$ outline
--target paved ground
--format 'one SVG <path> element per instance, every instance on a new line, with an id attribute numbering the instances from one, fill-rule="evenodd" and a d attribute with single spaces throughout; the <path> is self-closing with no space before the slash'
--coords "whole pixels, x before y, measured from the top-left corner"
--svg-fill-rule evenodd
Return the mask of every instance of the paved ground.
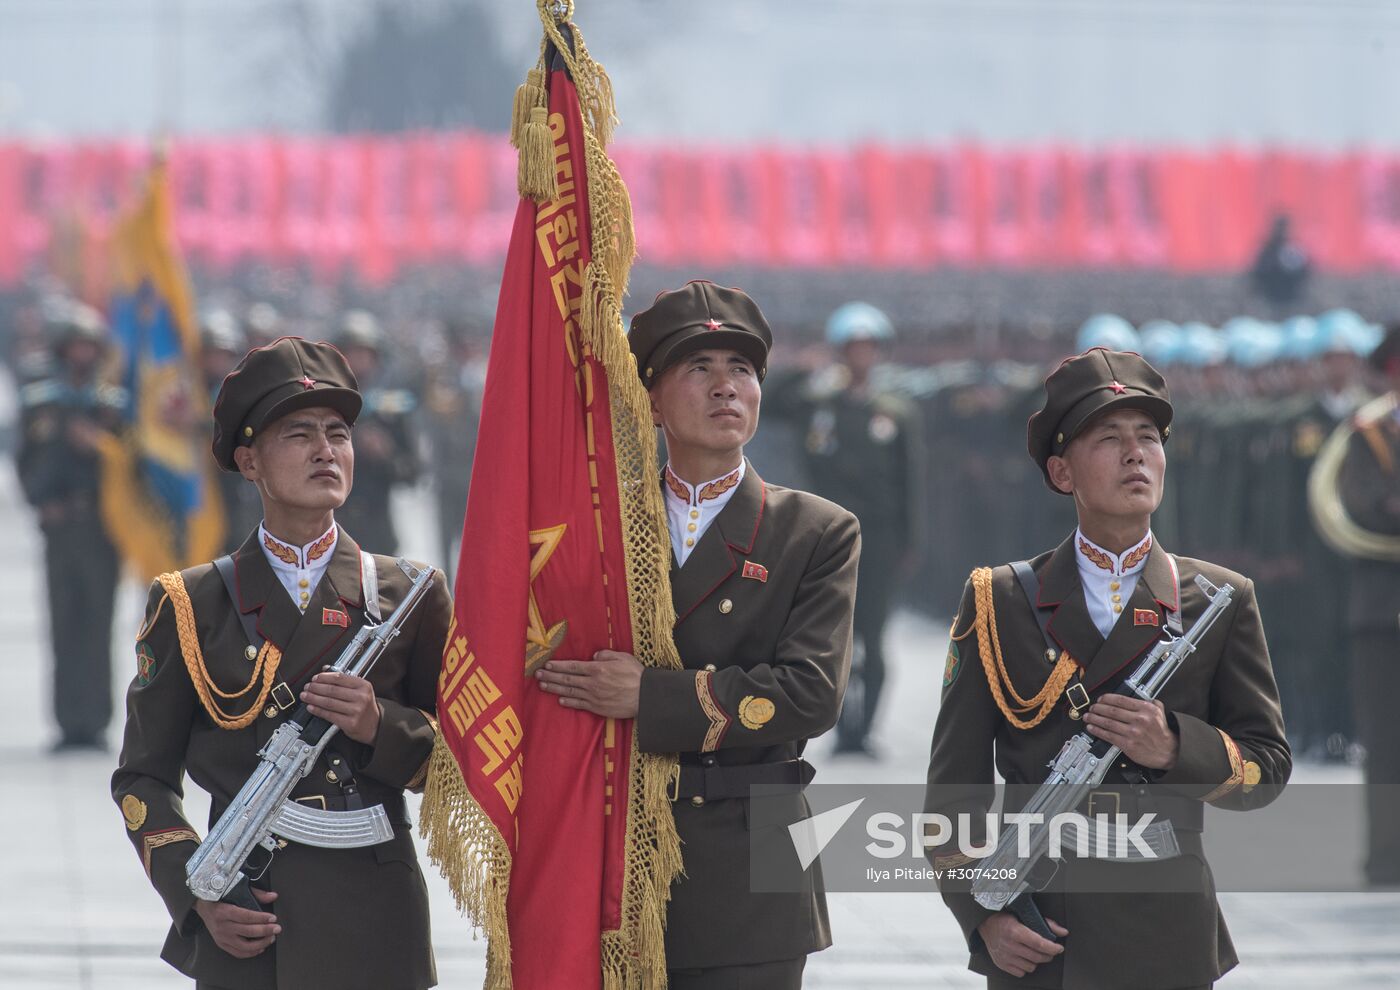
<path id="1" fill-rule="evenodd" d="M 7 464 L 0 472 L 0 557 L 11 564 L 0 576 L 0 627 L 4 632 L 10 704 L 0 727 L 0 986 L 19 990 L 152 990 L 189 984 L 157 959 L 168 918 L 144 878 L 107 790 L 115 755 L 56 758 L 45 754 L 50 738 L 47 649 L 40 549 Z M 1234 894 L 1221 897 L 1244 964 L 1220 984 L 1223 988 L 1400 988 L 1400 894 Z M 818 988 L 975 987 L 981 984 L 967 972 L 959 934 L 940 902 L 926 894 L 832 894 L 831 911 L 836 946 L 812 958 L 806 985 Z M 879 740 L 887 758 L 878 764 L 827 757 L 825 740 L 815 746 L 821 781 L 921 782 L 936 702 L 946 626 L 904 614 L 892 627 L 889 702 Z M 480 987 L 485 949 L 457 913 L 436 871 L 427 866 L 442 987 L 454 989 Z M 130 647 L 143 601 L 142 589 L 127 585 L 120 593 L 116 634 L 118 698 L 134 670 Z M 405 551 L 430 560 L 434 551 L 419 494 L 401 504 L 400 531 L 410 535 Z M 1301 766 L 1294 779 L 1338 782 L 1355 779 L 1355 770 Z M 193 795 L 188 803 L 192 821 L 203 822 L 208 805 Z M 113 754 L 121 728 L 112 726 Z"/>

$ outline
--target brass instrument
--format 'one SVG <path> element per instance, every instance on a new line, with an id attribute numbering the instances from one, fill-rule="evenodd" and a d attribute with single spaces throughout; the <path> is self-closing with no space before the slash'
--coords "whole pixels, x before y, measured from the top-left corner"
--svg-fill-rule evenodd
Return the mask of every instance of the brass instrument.
<path id="1" fill-rule="evenodd" d="M 1391 414 L 1397 406 L 1397 394 L 1392 392 L 1364 404 L 1352 418 L 1338 425 L 1319 451 L 1309 475 L 1307 489 L 1309 509 L 1316 529 L 1324 541 L 1333 549 L 1346 556 L 1389 562 L 1400 562 L 1400 536 L 1375 533 L 1362 527 L 1351 518 L 1342 502 L 1338 488 L 1339 474 L 1358 421 L 1371 421 Z"/>

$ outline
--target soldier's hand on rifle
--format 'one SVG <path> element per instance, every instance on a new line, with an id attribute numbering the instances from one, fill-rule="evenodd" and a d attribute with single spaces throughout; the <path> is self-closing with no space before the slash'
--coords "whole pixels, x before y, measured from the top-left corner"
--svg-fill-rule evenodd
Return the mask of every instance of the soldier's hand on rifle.
<path id="1" fill-rule="evenodd" d="M 261 953 L 274 942 L 281 929 L 274 914 L 251 911 L 232 904 L 196 899 L 194 907 L 217 946 L 236 958 L 251 958 Z M 275 892 L 253 889 L 252 893 L 259 903 L 265 905 L 271 904 L 278 896 Z"/>
<path id="2" fill-rule="evenodd" d="M 1018 978 L 1027 975 L 1039 965 L 1048 962 L 1065 950 L 1063 946 L 1039 936 L 1010 913 L 1003 911 L 989 917 L 979 925 L 978 929 L 993 961 L 1000 969 Z M 1069 935 L 1068 930 L 1047 917 L 1046 923 L 1057 936 L 1062 937 Z"/>
<path id="3" fill-rule="evenodd" d="M 559 696 L 560 704 L 566 707 L 582 709 L 604 717 L 617 718 L 633 718 L 638 710 L 642 665 L 635 657 L 624 653 L 604 650 L 596 653 L 592 661 L 549 660 L 536 675 L 542 689 Z"/>
<path id="4" fill-rule="evenodd" d="M 1131 760 L 1143 767 L 1166 770 L 1175 766 L 1181 741 L 1167 723 L 1164 706 L 1160 700 L 1146 700 L 1108 693 L 1100 697 L 1088 710 L 1085 716 L 1086 727 L 1091 734 L 1116 746 Z"/>
<path id="5" fill-rule="evenodd" d="M 306 703 L 311 713 L 334 724 L 350 739 L 371 746 L 377 734 L 381 713 L 373 687 L 367 679 L 335 671 L 324 671 L 315 675 L 303 690 L 301 700 Z"/>

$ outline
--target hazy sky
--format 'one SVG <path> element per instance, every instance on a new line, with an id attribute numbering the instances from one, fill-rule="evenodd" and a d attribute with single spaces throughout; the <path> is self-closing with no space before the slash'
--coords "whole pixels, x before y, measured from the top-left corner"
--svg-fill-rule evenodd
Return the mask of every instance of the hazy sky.
<path id="1" fill-rule="evenodd" d="M 1118 142 L 1400 147 L 1400 2 L 1389 0 L 1017 0 L 577 0 L 577 17 L 592 52 L 614 76 L 625 138 L 843 143 L 865 139 L 929 143 L 970 136 L 998 144 L 1062 140 L 1092 145 Z M 145 135 L 164 129 L 188 133 L 320 129 L 318 69 L 373 5 L 372 0 L 0 0 L 0 136 Z M 499 27 L 495 38 L 463 39 L 464 59 L 484 45 L 500 46 L 522 75 L 533 59 L 539 35 L 533 0 L 488 0 Z M 399 9 L 425 9 L 448 0 L 397 0 Z"/>

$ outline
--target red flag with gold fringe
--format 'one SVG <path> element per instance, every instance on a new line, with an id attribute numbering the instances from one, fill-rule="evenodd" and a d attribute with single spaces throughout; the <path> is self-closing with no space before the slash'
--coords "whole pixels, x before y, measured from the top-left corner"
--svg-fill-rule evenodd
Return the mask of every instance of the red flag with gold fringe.
<path id="1" fill-rule="evenodd" d="M 665 790 L 675 759 L 635 751 L 632 723 L 563 707 L 529 676 L 548 658 L 589 659 L 601 648 L 633 653 L 646 665 L 678 668 L 669 582 L 669 546 L 648 403 L 627 348 L 619 311 L 634 248 L 627 191 L 603 149 L 614 121 L 610 84 L 573 25 L 540 0 L 545 36 L 539 65 L 517 95 L 512 139 L 520 150 L 520 201 L 512 233 L 497 311 L 455 593 L 455 610 L 438 685 L 440 728 L 421 811 L 430 857 L 442 868 L 461 906 L 488 937 L 488 988 L 625 988 L 659 985 L 664 979 L 663 920 L 670 884 L 680 868 L 680 850 Z"/>

